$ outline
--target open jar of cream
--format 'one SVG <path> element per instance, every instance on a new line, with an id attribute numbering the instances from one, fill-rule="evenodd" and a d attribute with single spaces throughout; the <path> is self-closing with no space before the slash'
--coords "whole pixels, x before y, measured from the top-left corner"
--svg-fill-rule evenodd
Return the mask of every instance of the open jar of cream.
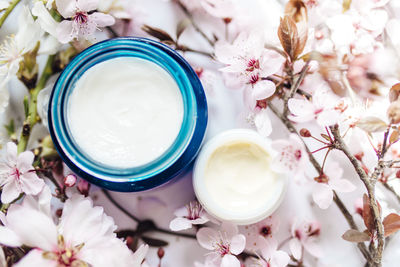
<path id="1" fill-rule="evenodd" d="M 58 151 L 65 163 L 80 176 L 97 185 L 112 190 L 129 192 L 146 190 L 165 183 L 185 169 L 196 155 L 203 139 L 207 123 L 207 105 L 205 95 L 199 79 L 188 63 L 175 51 L 160 43 L 144 38 L 117 38 L 95 44 L 77 55 L 64 70 L 55 84 L 49 103 L 49 130 Z"/>
<path id="2" fill-rule="evenodd" d="M 274 152 L 270 147 L 267 140 L 254 131 L 246 129 L 234 129 L 222 133 L 212 138 L 201 150 L 195 164 L 193 176 L 193 186 L 198 199 L 208 213 L 223 221 L 230 221 L 240 225 L 252 224 L 261 220 L 272 214 L 282 201 L 287 188 L 287 177 L 271 170 L 271 163 Z"/>

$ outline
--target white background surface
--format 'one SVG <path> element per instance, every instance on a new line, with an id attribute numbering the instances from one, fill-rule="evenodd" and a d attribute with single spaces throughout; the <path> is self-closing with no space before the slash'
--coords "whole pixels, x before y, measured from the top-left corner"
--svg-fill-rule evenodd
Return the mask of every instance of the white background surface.
<path id="1" fill-rule="evenodd" d="M 308 220 L 315 219 L 321 222 L 322 226 L 321 236 L 319 242 L 324 252 L 324 257 L 316 262 L 308 257 L 306 266 L 363 266 L 363 259 L 356 246 L 341 239 L 341 235 L 348 229 L 345 219 L 334 204 L 326 210 L 321 210 L 313 204 L 310 193 L 311 188 L 290 182 L 287 194 L 282 204 L 275 214 L 281 221 L 279 240 L 283 240 L 289 237 L 290 222 L 295 217 Z M 173 217 L 173 211 L 194 199 L 194 195 L 191 182 L 191 173 L 189 172 L 172 183 L 152 191 L 134 194 L 120 193 L 112 193 L 113 197 L 119 201 L 127 209 L 141 218 L 153 218 L 159 226 L 167 228 L 170 221 Z M 221 80 L 217 80 L 215 88 L 208 92 L 209 116 L 208 138 L 224 130 L 242 126 L 238 118 L 242 109 L 241 92 L 225 88 Z M 196 241 L 157 233 L 155 236 L 169 241 L 170 245 L 166 247 L 162 267 L 185 267 L 192 266 L 195 260 L 202 262 L 207 251 L 201 248 Z M 181 12 L 170 3 L 160 0 L 142 0 L 134 2 L 143 10 L 142 17 L 147 24 L 162 28 L 173 35 L 175 31 L 175 26 L 182 16 Z M 101 192 L 97 189 L 93 194 L 96 204 L 103 205 L 107 214 L 113 216 L 120 230 L 135 227 L 134 222 L 124 215 L 105 199 Z M 389 244 L 384 253 L 384 266 L 399 266 L 400 258 L 400 234 L 397 234 Z M 354 212 L 353 204 L 356 199 L 362 196 L 363 186 L 357 181 L 356 176 L 351 168 L 347 168 L 344 177 L 349 179 L 359 187 L 358 191 L 340 195 L 350 211 Z M 21 96 L 25 93 L 21 86 L 15 81 L 10 89 L 12 97 L 9 111 L 3 121 L 10 115 L 22 114 Z M 190 29 L 183 36 L 184 42 L 194 47 L 206 50 L 208 45 Z M 156 205 L 144 212 L 138 208 L 138 198 L 158 197 L 163 204 Z M 272 139 L 287 136 L 287 130 L 274 118 Z M 0 38 L 4 37 L 5 33 L 16 31 L 16 20 L 12 18 L 6 22 L 6 30 L 1 29 Z M 219 67 L 215 64 L 195 56 L 190 56 L 190 62 L 200 62 L 204 66 L 209 66 L 215 70 Z M 158 261 L 155 249 L 151 249 L 148 255 L 148 261 L 151 266 L 158 267 Z M 272 0 L 248 0 L 242 1 L 250 4 L 258 1 L 262 1 L 267 8 L 276 8 L 277 3 Z M 398 203 L 388 196 L 389 207 L 398 207 Z M 362 219 L 355 214 L 356 221 L 362 228 Z M 281 12 L 277 9 L 276 15 L 278 20 Z M 36 128 L 37 133 L 45 130 Z M 288 252 L 288 246 L 283 247 Z M 341 160 L 346 164 L 345 160 Z"/>

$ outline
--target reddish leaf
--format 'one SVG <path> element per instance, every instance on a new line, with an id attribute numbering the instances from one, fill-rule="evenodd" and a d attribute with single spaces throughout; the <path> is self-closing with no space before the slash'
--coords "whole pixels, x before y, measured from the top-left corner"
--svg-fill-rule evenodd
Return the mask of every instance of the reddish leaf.
<path id="1" fill-rule="evenodd" d="M 360 242 L 369 241 L 370 239 L 370 237 L 368 233 L 364 232 L 360 232 L 356 230 L 352 229 L 348 230 L 342 235 L 342 237 L 343 239 L 350 242 L 354 242 L 358 243 Z"/>
<path id="2" fill-rule="evenodd" d="M 384 230 L 385 234 L 384 232 L 385 237 L 389 236 L 394 233 L 398 231 L 400 228 L 400 215 L 393 213 L 392 213 L 385 217 L 385 218 L 383 221 Z"/>
<path id="3" fill-rule="evenodd" d="M 292 61 L 293 61 L 297 58 L 296 51 L 300 41 L 299 38 L 297 29 L 295 21 L 289 16 L 285 15 L 283 19 L 281 17 L 280 25 L 278 29 L 278 36 L 280 40 L 282 46 L 285 52 L 288 54 Z"/>
<path id="4" fill-rule="evenodd" d="M 396 143 L 399 140 L 400 134 L 398 130 L 399 129 L 395 129 L 390 136 L 389 140 L 390 144 Z"/>
<path id="5" fill-rule="evenodd" d="M 302 0 L 291 0 L 286 4 L 285 9 L 285 15 L 287 15 L 291 16 L 296 23 L 302 21 L 307 21 L 308 19 L 307 12 L 307 8 L 305 4 Z"/>
<path id="6" fill-rule="evenodd" d="M 389 94 L 389 98 L 390 102 L 394 102 L 395 101 L 399 98 L 400 92 L 400 83 L 396 83 L 398 84 L 393 85 L 390 90 Z"/>
<path id="7" fill-rule="evenodd" d="M 370 234 L 373 234 L 375 230 L 375 226 L 373 217 L 371 213 L 371 208 L 369 202 L 369 198 L 366 193 L 365 195 L 364 193 L 363 200 L 363 217 L 364 223 L 368 230 Z"/>

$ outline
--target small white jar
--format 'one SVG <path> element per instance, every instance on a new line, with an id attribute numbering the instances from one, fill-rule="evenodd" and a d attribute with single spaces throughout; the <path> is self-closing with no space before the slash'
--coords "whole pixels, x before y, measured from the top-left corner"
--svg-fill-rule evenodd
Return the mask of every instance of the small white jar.
<path id="1" fill-rule="evenodd" d="M 193 173 L 193 185 L 196 196 L 207 212 L 219 220 L 232 222 L 239 225 L 247 225 L 260 221 L 273 213 L 283 200 L 287 186 L 287 176 L 273 171 L 271 167 L 273 157 L 275 153 L 270 146 L 268 139 L 264 138 L 255 131 L 247 129 L 236 129 L 226 131 L 214 137 L 204 145 L 196 161 Z"/>

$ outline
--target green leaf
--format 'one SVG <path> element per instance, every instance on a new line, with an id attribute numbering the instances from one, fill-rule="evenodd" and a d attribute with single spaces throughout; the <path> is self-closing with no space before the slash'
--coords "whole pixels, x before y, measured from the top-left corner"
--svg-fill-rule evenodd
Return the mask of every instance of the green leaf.
<path id="1" fill-rule="evenodd" d="M 9 124 L 4 125 L 4 126 L 7 131 L 8 136 L 12 137 L 11 136 L 15 133 L 15 126 L 14 121 L 12 118 L 9 123 Z"/>

